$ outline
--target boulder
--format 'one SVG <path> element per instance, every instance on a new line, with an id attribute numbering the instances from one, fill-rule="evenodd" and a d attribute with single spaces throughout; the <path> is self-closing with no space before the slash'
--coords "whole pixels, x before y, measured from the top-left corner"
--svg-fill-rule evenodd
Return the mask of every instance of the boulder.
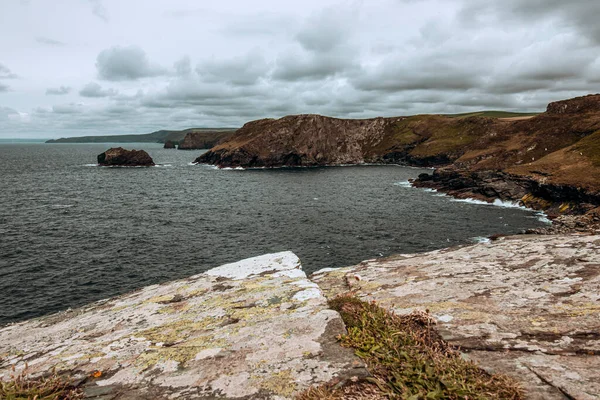
<path id="1" fill-rule="evenodd" d="M 147 152 L 143 150 L 127 150 L 120 147 L 118 148 L 112 148 L 101 154 L 97 158 L 99 165 L 106 166 L 154 166 L 155 164 L 153 160 Z"/>
<path id="2" fill-rule="evenodd" d="M 176 146 L 174 142 L 170 140 L 169 140 L 165 142 L 164 147 L 166 149 L 176 149 Z"/>

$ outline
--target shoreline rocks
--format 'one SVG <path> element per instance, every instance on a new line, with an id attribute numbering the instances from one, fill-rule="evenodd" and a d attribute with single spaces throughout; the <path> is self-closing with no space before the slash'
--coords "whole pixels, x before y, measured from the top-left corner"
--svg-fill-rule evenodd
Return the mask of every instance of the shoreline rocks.
<path id="1" fill-rule="evenodd" d="M 349 291 L 366 301 L 373 301 L 400 314 L 427 310 L 437 321 L 436 331 L 449 343 L 459 347 L 466 356 L 488 371 L 510 375 L 521 383 L 527 392 L 525 398 L 539 400 L 598 399 L 600 391 L 600 236 L 566 235 L 559 236 L 519 235 L 498 238 L 490 243 L 444 249 L 427 253 L 399 255 L 383 259 L 365 261 L 355 266 L 316 273 L 311 276 L 329 299 Z"/>
<path id="2" fill-rule="evenodd" d="M 0 327 L 0 381 L 22 372 L 26 364 L 32 377 L 42 375 L 56 366 L 79 384 L 87 398 L 153 398 L 292 399 L 306 388 L 328 383 L 356 382 L 370 377 L 364 363 L 348 349 L 340 346 L 336 338 L 346 330 L 338 313 L 330 309 L 326 300 L 347 292 L 399 313 L 426 312 L 437 322 L 434 331 L 487 371 L 511 375 L 525 388 L 527 400 L 595 399 L 600 393 L 600 236 L 566 235 L 522 235 L 497 238 L 489 243 L 443 249 L 421 254 L 404 254 L 376 260 L 368 260 L 351 267 L 319 271 L 307 279 L 296 256 L 290 252 L 270 254 L 228 264 L 182 280 L 147 287 L 78 309 Z"/>
<path id="3" fill-rule="evenodd" d="M 125 166 L 129 167 L 138 166 L 154 166 L 155 164 L 153 160 L 147 152 L 143 150 L 127 150 L 120 147 L 118 148 L 112 148 L 101 154 L 97 157 L 98 164 L 102 166 Z"/>
<path id="4" fill-rule="evenodd" d="M 235 399 L 291 399 L 308 387 L 334 381 L 341 383 L 364 378 L 369 375 L 363 363 L 351 350 L 340 347 L 335 337 L 345 332 L 343 321 L 337 312 L 330 309 L 318 286 L 307 279 L 296 256 L 291 251 L 265 255 L 222 266 L 182 280 L 146 287 L 134 292 L 98 302 L 82 308 L 10 325 L 0 328 L 0 380 L 9 380 L 11 374 L 19 374 L 28 363 L 28 371 L 33 377 L 41 375 L 58 365 L 57 372 L 66 373 L 72 380 L 81 382 L 84 395 L 91 398 L 100 393 L 104 399 L 191 399 L 204 398 Z"/>
<path id="5" fill-rule="evenodd" d="M 176 145 L 173 141 L 169 140 L 167 140 L 164 145 L 163 148 L 166 149 L 176 149 Z"/>

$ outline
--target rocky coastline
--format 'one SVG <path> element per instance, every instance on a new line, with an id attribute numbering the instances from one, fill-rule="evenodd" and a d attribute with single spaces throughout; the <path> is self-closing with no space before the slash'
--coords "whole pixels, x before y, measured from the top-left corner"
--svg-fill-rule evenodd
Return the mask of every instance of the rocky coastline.
<path id="1" fill-rule="evenodd" d="M 78 309 L 0 327 L 0 380 L 9 385 L 15 375 L 36 379 L 53 371 L 68 382 L 79 398 L 92 399 L 283 399 L 385 399 L 387 383 L 375 366 L 359 357 L 366 351 L 354 351 L 339 341 L 346 333 L 343 317 L 330 304 L 341 295 L 357 299 L 426 325 L 443 345 L 482 367 L 478 375 L 501 374 L 516 382 L 514 399 L 596 399 L 600 394 L 600 335 L 598 328 L 600 281 L 600 236 L 560 235 L 521 235 L 500 238 L 488 243 L 366 261 L 351 267 L 316 272 L 309 278 L 302 270 L 300 260 L 291 252 L 269 254 L 218 267 L 187 279 L 151 286 Z M 323 390 L 342 391 L 340 396 L 322 397 Z"/>
<path id="2" fill-rule="evenodd" d="M 496 199 L 521 203 L 527 207 L 544 211 L 558 223 L 563 220 L 557 218 L 564 215 L 581 216 L 575 225 L 586 224 L 594 218 L 586 215 L 600 207 L 600 95 L 591 95 L 550 103 L 545 112 L 535 116 L 518 118 L 493 118 L 482 116 L 453 117 L 434 115 L 356 120 L 346 120 L 313 115 L 288 116 L 277 120 L 267 119 L 247 123 L 231 137 L 197 158 L 195 162 L 215 165 L 219 167 L 269 168 L 287 166 L 314 166 L 374 163 L 436 168 L 432 175 L 421 175 L 413 184 L 418 187 L 432 188 L 460 198 L 472 198 L 492 202 Z M 570 224 L 566 223 L 556 232 L 564 232 Z"/>

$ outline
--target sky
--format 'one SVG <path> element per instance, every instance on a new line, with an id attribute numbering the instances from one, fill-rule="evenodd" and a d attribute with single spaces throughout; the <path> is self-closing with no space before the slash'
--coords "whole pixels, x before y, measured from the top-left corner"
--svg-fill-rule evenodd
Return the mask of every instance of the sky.
<path id="1" fill-rule="evenodd" d="M 0 0 L 0 138 L 51 138 L 71 136 L 146 133 L 161 129 L 182 129 L 192 127 L 238 127 L 251 120 L 309 113 L 348 118 L 409 115 L 423 113 L 454 113 L 478 110 L 543 111 L 548 102 L 600 91 L 600 2 L 593 0 L 390 0 L 349 1 L 311 0 L 295 1 L 267 0 L 240 1 L 154 0 Z"/>

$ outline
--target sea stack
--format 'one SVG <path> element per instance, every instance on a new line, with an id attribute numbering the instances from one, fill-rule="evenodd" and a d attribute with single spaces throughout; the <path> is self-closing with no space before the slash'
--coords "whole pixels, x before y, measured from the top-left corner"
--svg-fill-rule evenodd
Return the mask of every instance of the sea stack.
<path id="1" fill-rule="evenodd" d="M 174 142 L 170 140 L 167 140 L 164 145 L 164 148 L 167 149 L 176 149 L 176 146 Z"/>
<path id="2" fill-rule="evenodd" d="M 153 160 L 147 152 L 143 150 L 127 150 L 120 147 L 118 148 L 112 148 L 103 153 L 98 155 L 97 159 L 99 165 L 104 166 L 154 166 L 155 164 Z"/>

